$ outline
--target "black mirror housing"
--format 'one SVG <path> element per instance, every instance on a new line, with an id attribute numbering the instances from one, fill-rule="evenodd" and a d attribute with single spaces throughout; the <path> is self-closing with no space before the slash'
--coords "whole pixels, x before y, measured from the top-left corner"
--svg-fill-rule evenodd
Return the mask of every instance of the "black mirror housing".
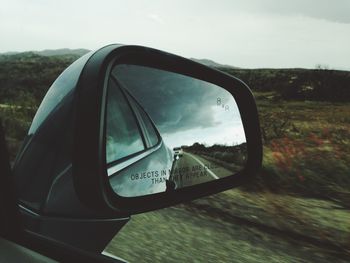
<path id="1" fill-rule="evenodd" d="M 260 131 L 256 106 L 252 94 L 247 86 L 240 80 L 216 70 L 183 58 L 167 53 L 149 48 L 137 46 L 115 46 L 111 45 L 96 52 L 87 63 L 80 77 L 75 97 L 76 117 L 74 140 L 73 171 L 75 186 L 80 198 L 88 205 L 100 209 L 128 213 L 138 213 L 153 210 L 212 194 L 238 186 L 250 180 L 261 166 L 262 150 Z M 163 69 L 203 80 L 217 85 L 229 91 L 236 100 L 242 119 L 247 141 L 248 159 L 244 169 L 239 175 L 191 187 L 144 196 L 136 197 L 126 197 L 118 196 L 111 188 L 106 173 L 105 138 L 106 92 L 107 78 L 113 66 L 127 63 Z"/>

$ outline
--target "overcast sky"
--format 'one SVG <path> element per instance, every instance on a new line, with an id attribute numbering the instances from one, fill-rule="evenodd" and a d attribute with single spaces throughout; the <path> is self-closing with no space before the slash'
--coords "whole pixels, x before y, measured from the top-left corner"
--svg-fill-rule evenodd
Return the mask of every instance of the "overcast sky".
<path id="1" fill-rule="evenodd" d="M 167 0 L 102 0 L 96 1 L 80 0 L 76 1 L 60 0 L 0 0 L 0 52 L 52 49 L 68 47 L 94 49 L 112 43 L 138 44 L 156 48 L 187 57 L 206 58 L 214 60 L 220 63 L 249 68 L 264 67 L 299 67 L 314 68 L 316 64 L 326 65 L 331 68 L 350 70 L 350 0 L 293 0 L 289 1 L 277 0 Z"/>
<path id="2" fill-rule="evenodd" d="M 243 126 L 237 105 L 231 94 L 227 91 L 216 85 L 174 73 L 139 66 L 129 65 L 119 65 L 113 70 L 113 74 L 117 79 L 120 85 L 131 93 L 149 115 L 155 124 L 167 146 L 171 148 L 187 145 L 189 146 L 196 142 L 211 146 L 215 144 L 220 144 L 230 146 L 240 144 L 246 142 Z"/>

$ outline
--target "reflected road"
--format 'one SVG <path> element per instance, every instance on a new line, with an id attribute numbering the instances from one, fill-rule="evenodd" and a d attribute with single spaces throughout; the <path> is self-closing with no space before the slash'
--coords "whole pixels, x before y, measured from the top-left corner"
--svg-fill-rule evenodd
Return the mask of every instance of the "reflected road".
<path id="1" fill-rule="evenodd" d="M 216 162 L 209 160 L 206 158 L 192 153 L 184 152 L 182 157 L 175 161 L 171 172 L 171 178 L 176 184 L 178 188 L 194 185 L 211 181 L 215 180 L 232 175 L 235 172 L 226 168 Z"/>

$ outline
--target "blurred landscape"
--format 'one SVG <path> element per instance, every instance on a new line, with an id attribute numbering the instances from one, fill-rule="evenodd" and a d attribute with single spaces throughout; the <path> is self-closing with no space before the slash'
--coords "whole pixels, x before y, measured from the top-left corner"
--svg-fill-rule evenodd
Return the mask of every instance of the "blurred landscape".
<path id="1" fill-rule="evenodd" d="M 105 250 L 132 262 L 276 262 L 347 262 L 350 257 L 350 72 L 329 69 L 318 64 L 314 69 L 244 69 L 220 65 L 208 60 L 200 60 L 241 79 L 251 88 L 256 98 L 260 119 L 264 145 L 264 156 L 262 170 L 255 180 L 248 185 L 170 208 L 134 216 L 128 224 L 111 242 Z M 62 71 L 75 60 L 88 51 L 63 49 L 58 51 L 33 52 L 0 54 L 0 116 L 5 127 L 6 137 L 13 161 L 39 105 L 49 87 Z M 202 149 L 193 149 L 200 153 Z"/>

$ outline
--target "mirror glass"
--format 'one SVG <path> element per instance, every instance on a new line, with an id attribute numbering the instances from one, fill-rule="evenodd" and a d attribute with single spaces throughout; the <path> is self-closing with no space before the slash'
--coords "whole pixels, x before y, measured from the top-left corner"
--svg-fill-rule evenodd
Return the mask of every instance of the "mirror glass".
<path id="1" fill-rule="evenodd" d="M 122 64 L 114 67 L 109 77 L 107 89 L 106 118 L 105 124 L 107 173 L 113 190 L 119 195 L 125 197 L 133 197 L 174 190 L 207 182 L 234 175 L 244 168 L 247 156 L 245 135 L 239 111 L 234 98 L 228 91 L 214 84 L 176 73 L 149 67 L 127 64 Z"/>

